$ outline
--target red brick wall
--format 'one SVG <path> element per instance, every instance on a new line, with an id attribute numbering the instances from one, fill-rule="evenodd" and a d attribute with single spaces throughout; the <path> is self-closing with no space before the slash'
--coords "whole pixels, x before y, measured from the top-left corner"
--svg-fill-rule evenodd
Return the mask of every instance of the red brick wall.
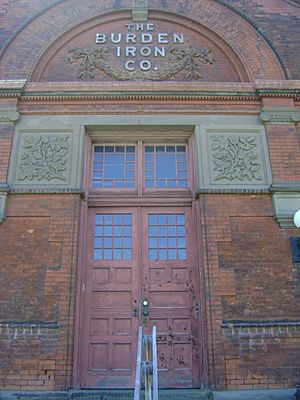
<path id="1" fill-rule="evenodd" d="M 2 389 L 41 390 L 60 390 L 70 386 L 72 368 L 74 323 L 74 301 L 77 271 L 78 233 L 80 199 L 73 195 L 10 195 L 8 200 L 7 219 L 0 227 L 0 286 L 1 290 L 0 301 L 0 352 L 1 356 L 0 371 L 0 384 Z"/>
<path id="2" fill-rule="evenodd" d="M 0 127 L 0 182 L 5 182 L 7 178 L 9 160 L 10 156 L 11 146 L 13 136 L 14 126 L 11 124 L 1 124 Z"/>
<path id="3" fill-rule="evenodd" d="M 253 20 L 257 25 L 257 27 L 263 31 L 277 50 L 288 70 L 292 79 L 300 79 L 299 64 L 300 60 L 299 41 L 296 40 L 300 35 L 300 3 L 296 0 L 292 1 L 295 5 L 283 0 L 223 0 L 222 2 L 234 7 L 243 14 Z M 15 33 L 18 30 L 32 19 L 36 17 L 44 10 L 57 3 L 57 0 L 17 0 L 13 2 L 5 0 L 0 7 L 0 47 L 2 47 Z M 176 11 L 182 15 L 185 11 L 181 1 L 174 2 Z M 165 9 L 169 8 L 169 3 L 160 0 L 160 8 Z M 113 7 L 118 8 L 123 2 L 114 1 Z"/>
<path id="4" fill-rule="evenodd" d="M 298 233 L 293 230 L 281 230 L 272 218 L 271 196 L 267 195 L 237 195 L 204 196 L 199 200 L 203 218 L 202 232 L 206 235 L 203 246 L 208 246 L 204 264 L 205 268 L 207 295 L 207 314 L 212 318 L 208 326 L 210 377 L 217 388 L 242 389 L 290 387 L 296 384 L 299 379 L 300 333 L 300 326 L 293 325 L 293 321 L 299 320 L 299 298 L 300 294 L 299 279 L 299 266 L 292 264 L 289 241 L 289 237 Z M 281 326 L 283 320 L 291 323 Z"/>

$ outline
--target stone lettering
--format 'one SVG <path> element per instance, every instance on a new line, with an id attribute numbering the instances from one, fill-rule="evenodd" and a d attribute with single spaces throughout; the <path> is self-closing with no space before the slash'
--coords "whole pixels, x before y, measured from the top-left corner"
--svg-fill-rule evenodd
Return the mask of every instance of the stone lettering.
<path id="1" fill-rule="evenodd" d="M 154 55 L 155 57 L 162 56 L 160 57 L 165 57 L 166 55 L 165 47 L 159 47 L 155 46 L 154 49 Z"/>
<path id="2" fill-rule="evenodd" d="M 147 71 L 151 68 L 151 64 L 150 61 L 146 60 L 144 60 L 140 62 L 140 67 L 143 71 Z"/>
<path id="3" fill-rule="evenodd" d="M 129 56 L 135 57 L 136 55 L 136 47 L 126 47 L 125 49 L 125 53 L 126 57 L 131 57 Z"/>
<path id="4" fill-rule="evenodd" d="M 152 42 L 153 38 L 151 34 L 147 33 L 143 34 L 141 36 L 141 42 L 143 43 L 147 43 L 147 44 Z"/>
<path id="5" fill-rule="evenodd" d="M 107 38 L 106 34 L 101 34 L 97 33 L 96 36 L 96 44 L 102 44 L 106 43 Z"/>
<path id="6" fill-rule="evenodd" d="M 146 56 L 150 56 L 152 52 L 151 48 L 147 47 L 142 47 L 140 50 L 141 55 Z"/>
<path id="7" fill-rule="evenodd" d="M 123 34 L 119 33 L 116 39 L 115 35 L 117 34 L 112 33 L 111 36 L 111 42 L 114 43 L 120 43 L 122 39 L 122 35 Z"/>
<path id="8" fill-rule="evenodd" d="M 125 66 L 126 70 L 130 71 L 134 71 L 135 69 L 134 67 L 130 67 L 129 65 L 133 65 L 136 63 L 132 60 L 128 60 L 127 62 L 126 60 Z"/>
<path id="9" fill-rule="evenodd" d="M 184 37 L 183 33 L 179 34 L 174 33 L 173 36 L 173 42 L 174 44 L 179 43 L 183 44 L 184 42 Z"/>
<path id="10" fill-rule="evenodd" d="M 126 43 L 130 43 L 130 42 L 135 44 L 136 42 L 136 34 L 128 33 L 130 34 L 126 34 Z"/>
<path id="11" fill-rule="evenodd" d="M 166 33 L 158 33 L 158 43 L 162 43 L 167 44 L 168 42 L 168 34 Z"/>

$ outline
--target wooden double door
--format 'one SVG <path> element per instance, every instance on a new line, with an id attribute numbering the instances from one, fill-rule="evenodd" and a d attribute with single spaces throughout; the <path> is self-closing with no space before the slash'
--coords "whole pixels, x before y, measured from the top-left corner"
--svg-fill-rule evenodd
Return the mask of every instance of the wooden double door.
<path id="1" fill-rule="evenodd" d="M 80 387 L 85 388 L 130 388 L 134 386 L 138 328 L 142 324 L 145 333 L 150 332 L 153 325 L 157 326 L 158 335 L 157 339 L 159 374 L 159 387 L 199 387 L 199 353 L 198 336 L 199 316 L 193 244 L 193 224 L 190 208 L 129 207 L 119 208 L 91 208 L 89 214 L 87 241 L 88 245 L 85 269 L 83 300 L 79 346 L 79 365 Z M 143 303 L 146 299 L 148 303 L 147 311 Z"/>

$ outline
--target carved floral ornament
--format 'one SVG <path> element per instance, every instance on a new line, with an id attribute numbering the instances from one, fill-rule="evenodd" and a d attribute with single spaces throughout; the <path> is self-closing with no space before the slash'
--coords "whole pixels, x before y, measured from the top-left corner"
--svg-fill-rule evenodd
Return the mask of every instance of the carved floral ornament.
<path id="1" fill-rule="evenodd" d="M 214 178 L 215 181 L 225 180 L 232 181 L 238 181 L 242 182 L 249 181 L 262 181 L 261 170 L 262 166 L 258 156 L 257 150 L 258 146 L 256 136 L 230 135 L 211 135 L 211 149 L 213 168 L 216 174 Z"/>
<path id="2" fill-rule="evenodd" d="M 110 64 L 108 56 L 109 48 L 105 47 L 97 48 L 87 47 L 85 48 L 75 48 L 69 51 L 72 55 L 65 60 L 71 64 L 79 64 L 77 78 L 81 80 L 91 80 L 95 78 L 95 70 L 99 70 L 111 77 L 121 81 L 130 80 L 150 80 L 155 81 L 162 80 L 166 80 L 174 76 L 180 72 L 185 71 L 185 78 L 188 80 L 198 80 L 202 77 L 199 63 L 206 64 L 213 64 L 214 60 L 211 49 L 195 49 L 191 47 L 170 48 L 170 55 L 166 66 L 158 70 L 157 68 L 147 71 L 142 71 L 138 70 L 130 71 L 117 68 Z"/>
<path id="3" fill-rule="evenodd" d="M 17 177 L 19 181 L 29 180 L 30 181 L 40 181 L 44 180 L 48 181 L 55 180 L 67 181 L 67 167 L 70 144 L 69 145 L 70 137 L 66 135 L 40 135 L 36 136 L 24 136 L 22 142 L 20 158 Z"/>

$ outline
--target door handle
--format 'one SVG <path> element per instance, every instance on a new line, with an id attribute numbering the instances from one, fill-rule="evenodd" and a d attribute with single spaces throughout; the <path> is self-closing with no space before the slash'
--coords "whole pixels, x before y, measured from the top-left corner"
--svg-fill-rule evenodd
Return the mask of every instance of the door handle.
<path id="1" fill-rule="evenodd" d="M 146 317 L 149 315 L 149 301 L 145 298 L 142 302 L 142 315 Z"/>

